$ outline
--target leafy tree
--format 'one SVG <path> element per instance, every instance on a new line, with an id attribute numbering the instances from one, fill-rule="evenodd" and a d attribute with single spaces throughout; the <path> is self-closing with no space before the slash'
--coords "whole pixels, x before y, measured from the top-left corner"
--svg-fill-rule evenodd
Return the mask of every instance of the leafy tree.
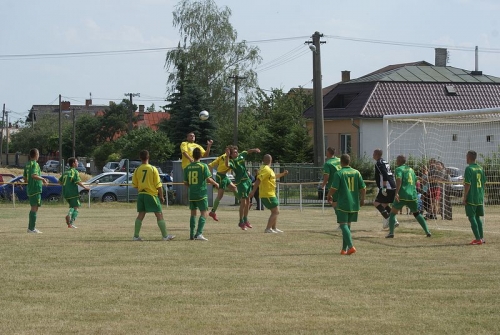
<path id="1" fill-rule="evenodd" d="M 259 49 L 248 45 L 244 42 L 237 42 L 237 33 L 230 23 L 231 11 L 227 6 L 219 8 L 214 0 L 202 0 L 198 1 L 186 0 L 181 0 L 176 7 L 173 16 L 173 26 L 178 28 L 181 39 L 177 49 L 167 52 L 165 66 L 169 74 L 167 82 L 167 92 L 169 96 L 181 91 L 178 83 L 189 79 L 203 92 L 206 98 L 205 104 L 197 110 L 207 109 L 211 114 L 218 130 L 216 136 L 217 141 L 225 127 L 221 127 L 232 120 L 233 111 L 224 88 L 232 85 L 234 81 L 230 77 L 235 76 L 246 77 L 240 83 L 242 92 L 248 92 L 251 88 L 256 87 L 257 75 L 252 68 L 260 62 Z"/>
<path id="2" fill-rule="evenodd" d="M 104 143 L 113 140 L 116 136 L 127 132 L 130 118 L 130 111 L 138 109 L 136 105 L 131 106 L 130 101 L 125 99 L 119 104 L 110 101 L 109 109 L 106 110 L 103 115 L 97 117 L 100 123 L 100 127 L 97 133 L 97 137 L 98 143 Z"/>
<path id="3" fill-rule="evenodd" d="M 141 127 L 141 128 L 133 130 L 126 135 L 121 137 L 117 140 L 117 145 L 120 149 L 123 158 L 135 159 L 139 159 L 139 152 L 142 150 L 149 150 L 152 160 L 162 162 L 170 158 L 174 150 L 174 146 L 163 132 L 157 131 L 153 131 L 152 129 L 145 127 Z"/>
<path id="4" fill-rule="evenodd" d="M 110 160 L 109 157 L 110 157 L 116 153 L 116 146 L 115 148 L 116 143 L 114 142 L 107 142 L 100 145 L 96 148 L 95 149 L 92 155 L 94 158 L 94 162 L 98 169 L 100 170 L 106 163 L 106 162 Z M 113 157 L 112 161 L 116 160 Z"/>
<path id="5" fill-rule="evenodd" d="M 100 119 L 88 114 L 84 114 L 75 119 L 75 155 L 78 157 L 90 157 L 99 143 L 98 138 L 96 135 L 96 131 L 101 128 Z M 70 127 L 65 127 L 63 134 L 63 157 L 70 157 L 72 153 L 73 134 L 72 123 Z"/>
<path id="6" fill-rule="evenodd" d="M 28 127 L 21 128 L 17 133 L 11 135 L 11 141 L 9 149 L 14 152 L 18 151 L 24 154 L 28 154 L 31 148 L 38 148 L 41 154 L 46 154 L 58 151 L 59 145 L 59 138 L 58 133 L 59 129 L 58 124 L 58 115 L 47 115 Z M 63 120 L 62 124 L 63 130 L 70 125 L 67 121 Z"/>

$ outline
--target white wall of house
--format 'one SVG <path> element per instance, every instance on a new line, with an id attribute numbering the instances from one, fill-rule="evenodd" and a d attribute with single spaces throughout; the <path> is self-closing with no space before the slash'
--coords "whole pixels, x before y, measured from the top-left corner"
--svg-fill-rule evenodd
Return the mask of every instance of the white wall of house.
<path id="1" fill-rule="evenodd" d="M 369 120 L 363 119 L 360 123 L 360 157 L 366 156 L 371 159 L 374 150 L 378 148 L 382 149 L 385 144 L 383 129 L 383 123 L 382 119 L 374 120 Z"/>

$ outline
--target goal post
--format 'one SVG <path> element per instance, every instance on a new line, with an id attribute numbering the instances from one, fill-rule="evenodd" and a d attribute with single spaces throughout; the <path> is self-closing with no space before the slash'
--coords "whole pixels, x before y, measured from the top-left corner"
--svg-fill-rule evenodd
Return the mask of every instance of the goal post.
<path id="1" fill-rule="evenodd" d="M 466 153 L 470 150 L 476 151 L 478 155 L 477 160 L 478 164 L 482 165 L 486 174 L 487 184 L 485 188 L 485 206 L 500 204 L 500 108 L 495 108 L 440 112 L 421 113 L 397 115 L 388 115 L 383 117 L 383 128 L 385 143 L 384 157 L 394 165 L 396 157 L 400 155 L 406 156 L 408 164 L 413 167 L 418 176 L 421 166 L 428 166 L 429 162 L 439 161 L 443 163 L 449 176 L 447 182 L 442 183 L 443 198 L 440 211 L 442 218 L 452 220 L 451 205 L 443 202 L 450 201 L 454 204 L 461 205 L 461 190 L 463 190 L 463 175 L 466 165 Z M 459 212 L 464 212 L 462 207 Z"/>

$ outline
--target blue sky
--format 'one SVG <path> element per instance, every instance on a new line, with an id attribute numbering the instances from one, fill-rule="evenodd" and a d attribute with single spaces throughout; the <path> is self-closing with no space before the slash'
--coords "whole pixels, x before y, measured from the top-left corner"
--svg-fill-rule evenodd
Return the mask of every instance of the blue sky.
<path id="1" fill-rule="evenodd" d="M 479 70 L 486 74 L 500 77 L 500 0 L 409 0 L 405 1 L 387 0 L 370 1 L 366 0 L 317 0 L 301 1 L 263 0 L 244 1 L 216 0 L 217 6 L 228 6 L 232 11 L 231 23 L 238 33 L 238 40 L 261 41 L 252 43 L 260 48 L 263 61 L 257 70 L 261 87 L 265 89 L 280 88 L 287 90 L 296 86 L 312 87 L 312 54 L 304 43 L 316 30 L 324 34 L 326 43 L 321 46 L 323 87 L 339 81 L 342 69 L 351 71 L 351 78 L 357 78 L 387 65 L 424 60 L 434 64 L 434 47 L 448 47 L 450 54 L 449 66 L 474 70 L 474 46 L 479 46 Z M 126 93 L 140 93 L 142 97 L 134 99 L 134 103 L 160 106 L 165 96 L 165 85 L 167 74 L 164 68 L 165 51 L 78 57 L 6 57 L 10 55 L 24 55 L 175 47 L 179 39 L 178 33 L 172 26 L 172 13 L 178 1 L 162 0 L 88 0 L 84 1 L 68 0 L 2 0 L 2 27 L 0 34 L 0 103 L 11 111 L 10 120 L 24 118 L 33 104 L 57 103 L 59 93 L 73 104 L 82 104 L 92 93 L 93 103 L 106 105 L 111 101 L 121 101 Z M 399 42 L 394 45 L 385 42 Z"/>

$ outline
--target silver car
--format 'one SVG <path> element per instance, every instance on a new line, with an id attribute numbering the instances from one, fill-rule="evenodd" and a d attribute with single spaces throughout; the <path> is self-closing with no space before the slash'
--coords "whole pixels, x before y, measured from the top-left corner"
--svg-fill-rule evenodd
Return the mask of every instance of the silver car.
<path id="1" fill-rule="evenodd" d="M 83 183 L 83 184 L 92 189 L 100 185 L 112 184 L 113 183 L 119 178 L 125 175 L 127 173 L 123 172 L 107 172 L 98 175 L 94 177 Z M 88 191 L 84 189 L 80 186 L 78 186 L 78 190 L 80 195 L 81 200 L 85 200 L 85 199 L 88 195 Z"/>

